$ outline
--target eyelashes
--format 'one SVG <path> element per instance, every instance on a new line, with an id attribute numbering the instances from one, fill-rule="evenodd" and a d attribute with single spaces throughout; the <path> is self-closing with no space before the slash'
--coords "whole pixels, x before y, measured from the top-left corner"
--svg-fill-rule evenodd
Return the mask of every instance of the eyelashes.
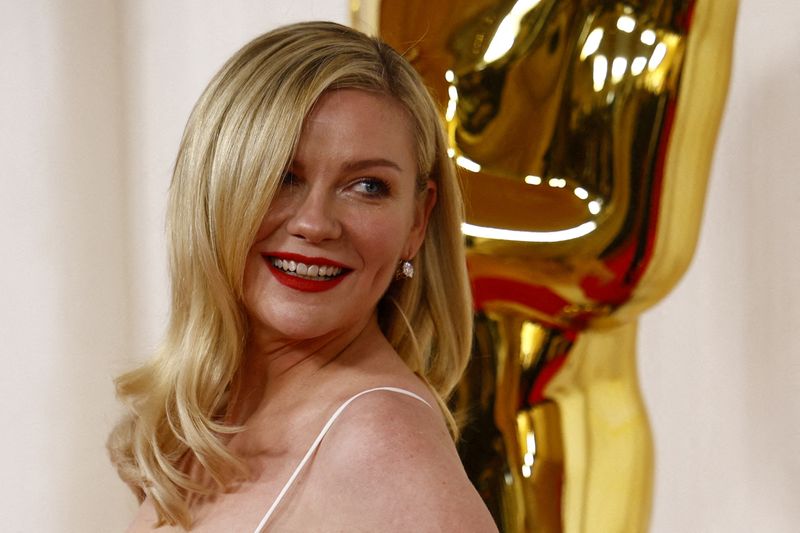
<path id="1" fill-rule="evenodd" d="M 359 178 L 349 183 L 342 188 L 343 191 L 351 191 L 359 195 L 370 198 L 381 198 L 391 196 L 391 187 L 387 180 L 375 177 Z M 280 186 L 282 190 L 291 190 L 302 185 L 304 180 L 291 171 L 286 171 L 282 176 Z"/>
<path id="2" fill-rule="evenodd" d="M 370 197 L 374 197 L 376 198 L 389 196 L 391 190 L 389 184 L 384 180 L 377 178 L 362 178 L 352 185 L 353 189 L 360 193 Z"/>
<path id="3" fill-rule="evenodd" d="M 283 175 L 281 179 L 281 187 L 291 187 L 297 185 L 299 182 L 299 178 L 294 173 L 290 171 L 286 171 Z"/>

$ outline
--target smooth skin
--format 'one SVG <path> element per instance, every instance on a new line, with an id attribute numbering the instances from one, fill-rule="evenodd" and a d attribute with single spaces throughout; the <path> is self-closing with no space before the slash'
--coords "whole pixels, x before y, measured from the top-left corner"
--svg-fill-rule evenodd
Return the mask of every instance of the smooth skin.
<path id="1" fill-rule="evenodd" d="M 266 531 L 296 532 L 497 532 L 490 514 L 466 476 L 433 395 L 400 359 L 377 326 L 376 304 L 392 280 L 400 259 L 414 258 L 423 240 L 429 215 L 436 200 L 436 185 L 430 180 L 421 192 L 417 187 L 417 167 L 410 119 L 402 106 L 388 96 L 348 89 L 325 93 L 307 119 L 291 169 L 263 221 L 247 260 L 245 275 L 245 303 L 253 330 L 238 384 L 240 393 L 229 421 L 247 427 L 228 442 L 229 448 L 246 460 L 253 476 L 228 492 L 192 502 L 195 532 L 253 531 L 330 415 L 349 397 L 366 389 L 383 386 L 402 387 L 426 399 L 433 409 L 415 399 L 383 390 L 356 399 L 341 415 L 268 524 Z M 305 292 L 283 285 L 269 269 L 270 254 L 282 253 L 324 258 L 346 266 L 347 275 L 337 286 L 323 292 Z M 146 500 L 129 531 L 181 531 L 167 526 L 154 530 L 155 512 L 151 502 Z M 199 478 L 197 467 L 188 469 Z"/>

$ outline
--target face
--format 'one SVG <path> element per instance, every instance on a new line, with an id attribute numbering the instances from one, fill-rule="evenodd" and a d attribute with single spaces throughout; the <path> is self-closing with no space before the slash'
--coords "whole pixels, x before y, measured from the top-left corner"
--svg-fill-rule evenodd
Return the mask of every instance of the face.
<path id="1" fill-rule="evenodd" d="M 377 303 L 391 282 L 400 260 L 413 258 L 422 243 L 429 213 L 435 201 L 435 186 L 430 180 L 422 193 L 417 186 L 417 166 L 411 120 L 404 108 L 390 97 L 358 90 L 344 89 L 324 94 L 306 120 L 295 157 L 262 223 L 247 260 L 244 284 L 245 304 L 257 339 L 313 339 L 358 329 L 374 316 Z"/>

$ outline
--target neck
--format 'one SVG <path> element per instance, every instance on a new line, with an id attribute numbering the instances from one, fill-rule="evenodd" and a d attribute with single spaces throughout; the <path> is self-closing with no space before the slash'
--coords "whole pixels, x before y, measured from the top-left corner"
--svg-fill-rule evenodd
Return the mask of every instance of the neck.
<path id="1" fill-rule="evenodd" d="M 321 337 L 300 340 L 283 338 L 262 332 L 253 335 L 247 345 L 240 370 L 234 382 L 231 408 L 229 412 L 229 422 L 241 424 L 261 408 L 286 396 L 289 391 L 294 399 L 307 396 L 302 391 L 321 390 L 319 386 L 338 365 L 354 363 L 358 357 L 372 352 L 374 342 L 386 342 L 377 323 L 377 317 L 373 314 L 366 321 L 346 330 L 335 332 Z"/>

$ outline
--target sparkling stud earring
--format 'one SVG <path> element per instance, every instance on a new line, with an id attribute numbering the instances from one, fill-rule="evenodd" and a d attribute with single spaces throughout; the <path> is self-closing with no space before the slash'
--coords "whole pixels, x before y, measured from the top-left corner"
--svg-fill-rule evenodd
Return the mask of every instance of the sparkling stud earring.
<path id="1" fill-rule="evenodd" d="M 415 270 L 413 265 L 410 260 L 402 260 L 399 265 L 396 274 L 396 279 L 401 279 L 405 278 L 408 279 L 413 277 Z"/>

